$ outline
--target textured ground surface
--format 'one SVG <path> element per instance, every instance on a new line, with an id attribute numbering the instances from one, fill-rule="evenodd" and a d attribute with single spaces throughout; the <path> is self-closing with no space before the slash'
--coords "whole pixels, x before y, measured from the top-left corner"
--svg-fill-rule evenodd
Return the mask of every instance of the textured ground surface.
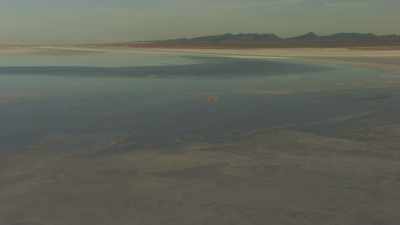
<path id="1" fill-rule="evenodd" d="M 82 224 L 86 225 L 163 224 L 274 224 L 278 225 L 299 224 L 383 225 L 399 223 L 400 190 L 400 124 L 362 131 L 348 131 L 349 138 L 333 138 L 286 130 L 271 130 L 232 144 L 217 146 L 190 146 L 174 151 L 150 150 L 108 155 L 95 154 L 68 154 L 41 152 L 27 152 L 16 155 L 3 154 L 0 160 L 0 224 L 11 225 L 59 225 Z M 352 137 L 357 132 L 358 141 Z M 368 137 L 369 141 L 365 141 L 360 137 Z"/>

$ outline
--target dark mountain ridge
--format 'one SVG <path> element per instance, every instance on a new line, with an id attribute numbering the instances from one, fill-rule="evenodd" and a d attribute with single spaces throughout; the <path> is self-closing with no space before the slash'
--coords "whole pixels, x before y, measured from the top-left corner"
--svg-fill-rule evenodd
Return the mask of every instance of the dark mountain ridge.
<path id="1" fill-rule="evenodd" d="M 220 35 L 206 36 L 191 38 L 185 38 L 136 43 L 132 44 L 135 46 L 148 47 L 229 47 L 351 47 L 396 46 L 400 46 L 400 35 L 378 35 L 370 33 L 337 33 L 335 34 L 322 36 L 312 32 L 298 36 L 286 38 L 283 38 L 271 33 L 264 34 L 254 33 L 242 33 L 236 34 L 228 33 Z"/>

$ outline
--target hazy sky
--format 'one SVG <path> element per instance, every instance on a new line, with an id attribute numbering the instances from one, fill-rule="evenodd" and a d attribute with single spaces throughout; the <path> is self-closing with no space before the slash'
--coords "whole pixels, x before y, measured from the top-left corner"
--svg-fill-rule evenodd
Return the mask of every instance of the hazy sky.
<path id="1" fill-rule="evenodd" d="M 350 32 L 400 33 L 400 0 L 0 0 L 0 42 L 69 42 L 149 40 L 223 33 L 228 32 L 253 32 L 274 33 L 284 36 L 295 35 L 311 31 L 323 34 L 338 32 Z"/>

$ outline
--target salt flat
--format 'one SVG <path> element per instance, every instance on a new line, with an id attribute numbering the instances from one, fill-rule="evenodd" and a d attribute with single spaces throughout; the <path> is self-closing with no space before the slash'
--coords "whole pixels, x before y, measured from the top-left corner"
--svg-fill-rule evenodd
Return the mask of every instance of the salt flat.
<path id="1" fill-rule="evenodd" d="M 31 71 L 2 70 L 0 87 L 0 135 L 0 224 L 13 225 L 61 225 L 80 224 L 89 225 L 204 224 L 295 225 L 326 224 L 354 225 L 399 224 L 398 209 L 400 205 L 400 125 L 398 105 L 400 82 L 397 68 L 398 51 L 329 49 L 209 50 L 99 48 L 95 49 L 55 46 L 3 51 L 4 55 L 23 56 L 26 63 L 41 58 L 36 63 L 40 65 L 50 58 L 53 67 L 67 59 L 73 65 L 78 61 L 90 62 L 93 70 L 87 71 L 75 66 L 63 67 L 63 72 L 46 74 L 46 67 L 31 67 Z M 126 75 L 120 76 L 121 70 L 101 70 L 105 56 L 110 53 L 125 56 L 133 54 L 179 58 L 168 65 L 159 64 L 125 70 Z M 196 61 L 187 61 L 182 58 L 194 56 Z M 129 63 L 134 63 L 137 57 L 125 59 Z M 211 105 L 207 98 L 211 96 L 214 100 Z M 142 76 L 143 70 L 151 76 Z"/>

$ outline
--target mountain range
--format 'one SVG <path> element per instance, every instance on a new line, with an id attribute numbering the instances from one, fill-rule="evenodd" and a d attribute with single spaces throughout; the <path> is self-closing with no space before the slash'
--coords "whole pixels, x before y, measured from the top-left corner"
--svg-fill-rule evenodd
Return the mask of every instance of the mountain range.
<path id="1" fill-rule="evenodd" d="M 353 47 L 396 46 L 400 47 L 400 35 L 378 35 L 370 33 L 337 33 L 335 34 L 322 36 L 312 32 L 299 36 L 284 38 L 280 37 L 274 34 L 245 33 L 235 34 L 230 33 L 219 35 L 195 37 L 196 38 L 183 38 L 167 40 L 162 40 L 146 42 L 137 42 L 129 44 L 134 47 L 179 47 L 183 48 L 188 47 L 200 47 L 227 48 L 231 47 L 236 48 L 278 47 Z"/>

